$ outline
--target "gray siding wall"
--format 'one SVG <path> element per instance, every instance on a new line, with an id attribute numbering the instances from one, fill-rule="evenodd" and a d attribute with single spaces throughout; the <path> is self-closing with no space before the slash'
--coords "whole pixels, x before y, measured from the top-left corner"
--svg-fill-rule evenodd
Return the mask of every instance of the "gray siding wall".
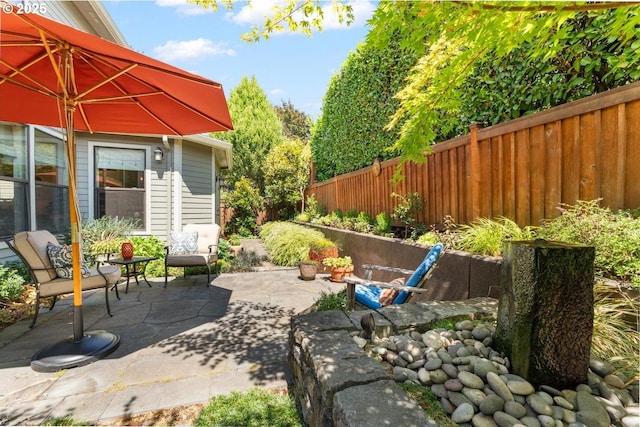
<path id="1" fill-rule="evenodd" d="M 212 148 L 201 145 L 184 142 L 183 147 L 182 172 L 183 181 L 182 186 L 182 225 L 190 223 L 213 223 L 215 216 L 213 210 L 213 195 L 214 191 L 213 184 L 212 155 Z"/>
<path id="2" fill-rule="evenodd" d="M 78 199 L 83 220 L 92 218 L 89 213 L 93 211 L 89 205 L 89 195 L 90 181 L 93 177 L 94 171 L 89 170 L 89 157 L 94 154 L 89 152 L 89 141 L 99 144 L 108 143 L 145 145 L 150 147 L 151 153 L 157 147 L 163 145 L 160 137 L 142 137 L 123 135 L 76 133 L 77 155 L 77 161 Z M 150 180 L 147 184 L 147 189 L 150 193 L 150 208 L 151 214 L 150 223 L 148 227 L 150 234 L 161 236 L 167 235 L 167 230 L 171 223 L 171 191 L 169 165 L 171 152 L 164 149 L 164 158 L 161 163 L 155 161 L 152 154 L 147 166 L 150 170 Z"/>

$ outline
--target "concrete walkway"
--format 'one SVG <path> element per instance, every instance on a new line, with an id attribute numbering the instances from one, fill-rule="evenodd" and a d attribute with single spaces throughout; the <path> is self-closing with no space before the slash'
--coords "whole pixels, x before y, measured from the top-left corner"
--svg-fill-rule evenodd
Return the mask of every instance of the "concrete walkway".
<path id="1" fill-rule="evenodd" d="M 246 273 L 223 274 L 214 278 L 210 286 L 206 286 L 206 275 L 174 279 L 163 289 L 163 279 L 151 280 L 152 288 L 143 283 L 130 285 L 129 294 L 124 294 L 124 285 L 120 288 L 121 301 L 110 295 L 113 318 L 106 314 L 103 291 L 84 292 L 83 306 L 85 330 L 104 330 L 118 334 L 122 340 L 119 348 L 106 358 L 88 365 L 54 373 L 37 373 L 30 368 L 30 358 L 43 347 L 72 335 L 71 297 L 59 301 L 53 311 L 42 310 L 36 327 L 30 331 L 27 319 L 0 331 L 0 425 L 35 425 L 47 418 L 71 416 L 76 420 L 94 423 L 159 409 L 206 402 L 213 396 L 258 387 L 273 389 L 286 389 L 289 376 L 286 359 L 290 317 L 310 307 L 322 292 L 338 292 L 344 285 L 331 283 L 324 275 L 308 282 L 298 279 L 298 269 L 281 269 Z"/>

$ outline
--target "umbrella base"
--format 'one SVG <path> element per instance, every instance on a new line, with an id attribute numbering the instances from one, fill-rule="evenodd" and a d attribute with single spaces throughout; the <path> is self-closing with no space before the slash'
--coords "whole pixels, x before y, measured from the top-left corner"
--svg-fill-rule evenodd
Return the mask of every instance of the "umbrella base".
<path id="1" fill-rule="evenodd" d="M 31 367 L 34 371 L 41 372 L 55 372 L 59 370 L 82 366 L 92 363 L 108 355 L 117 349 L 120 343 L 120 337 L 116 334 L 101 330 L 90 331 L 85 332 L 83 338 L 78 341 L 71 337 L 44 348 L 37 352 L 31 359 Z"/>

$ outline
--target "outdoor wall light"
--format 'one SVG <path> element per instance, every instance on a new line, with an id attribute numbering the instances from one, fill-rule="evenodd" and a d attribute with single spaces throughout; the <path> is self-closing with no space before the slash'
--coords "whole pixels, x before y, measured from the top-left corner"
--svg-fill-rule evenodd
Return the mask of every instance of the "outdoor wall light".
<path id="1" fill-rule="evenodd" d="M 164 151 L 160 147 L 156 147 L 154 150 L 154 157 L 156 162 L 161 162 L 163 159 L 164 155 Z"/>

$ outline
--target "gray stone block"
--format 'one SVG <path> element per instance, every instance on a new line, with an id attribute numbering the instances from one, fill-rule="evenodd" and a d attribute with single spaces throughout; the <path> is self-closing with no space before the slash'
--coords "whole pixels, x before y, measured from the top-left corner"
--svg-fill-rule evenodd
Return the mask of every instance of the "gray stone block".
<path id="1" fill-rule="evenodd" d="M 418 426 L 429 426 L 436 427 L 437 423 L 429 418 L 415 402 L 407 397 L 406 393 L 390 380 L 385 380 L 369 384 L 347 388 L 335 394 L 333 402 L 333 418 L 335 427 L 352 426 L 366 426 L 370 427 L 381 426 L 401 426 L 405 427 Z"/>
<path id="2" fill-rule="evenodd" d="M 333 310 L 329 311 L 322 311 L 314 312 L 303 315 L 293 316 L 291 319 L 291 329 L 294 331 L 299 330 L 314 331 L 337 330 L 346 330 L 353 331 L 357 330 L 356 326 L 349 319 L 345 312 L 337 310 Z"/>
<path id="3" fill-rule="evenodd" d="M 432 313 L 426 310 L 420 304 L 403 304 L 399 305 L 391 305 L 379 310 L 380 314 L 389 320 L 394 326 L 394 333 L 403 333 L 413 331 L 424 332 L 429 329 L 429 326 L 435 318 Z"/>

